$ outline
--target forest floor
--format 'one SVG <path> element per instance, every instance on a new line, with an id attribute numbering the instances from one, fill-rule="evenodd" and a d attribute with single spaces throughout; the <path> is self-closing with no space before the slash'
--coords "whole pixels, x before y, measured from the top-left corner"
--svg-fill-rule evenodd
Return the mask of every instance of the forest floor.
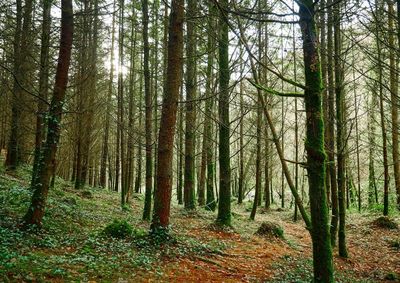
<path id="1" fill-rule="evenodd" d="M 212 224 L 217 214 L 199 208 L 193 212 L 187 212 L 174 203 L 171 219 L 173 240 L 166 244 L 150 242 L 146 236 L 149 223 L 141 220 L 143 197 L 134 194 L 130 205 L 121 209 L 118 193 L 88 187 L 85 191 L 75 191 L 68 182 L 58 179 L 55 188 L 51 190 L 43 226 L 40 231 L 29 232 L 18 230 L 18 222 L 27 208 L 31 194 L 28 189 L 30 168 L 22 168 L 13 177 L 0 168 L 0 282 L 149 282 L 310 282 L 312 277 L 312 257 L 310 236 L 301 221 L 293 222 L 291 211 L 273 209 L 266 211 L 260 208 L 255 221 L 248 220 L 250 203 L 233 206 L 233 230 L 217 231 Z M 349 213 L 347 220 L 348 259 L 340 259 L 335 249 L 335 274 L 337 282 L 400 282 L 400 233 L 398 229 L 391 230 L 376 227 L 372 222 L 381 214 L 367 211 Z M 112 223 L 114 219 L 125 220 L 134 227 L 134 234 L 125 240 L 106 237 L 103 232 L 105 225 Z M 257 236 L 255 233 L 263 221 L 271 221 L 280 225 L 284 231 L 283 238 Z M 392 211 L 391 218 L 400 223 L 400 215 Z"/>

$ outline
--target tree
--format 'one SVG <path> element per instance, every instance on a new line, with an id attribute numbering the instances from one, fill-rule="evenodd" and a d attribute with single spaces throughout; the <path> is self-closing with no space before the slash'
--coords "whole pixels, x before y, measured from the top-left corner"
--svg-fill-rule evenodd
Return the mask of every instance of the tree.
<path id="1" fill-rule="evenodd" d="M 110 113 L 112 94 L 113 90 L 113 86 L 114 58 L 115 32 L 115 13 L 113 13 L 112 22 L 111 38 L 110 67 L 110 72 L 108 88 L 106 106 L 106 114 L 104 132 L 101 158 L 100 171 L 100 179 L 99 183 L 101 187 L 105 188 L 106 186 L 107 164 L 107 160 L 109 156 L 109 147 Z M 116 0 L 113 0 L 113 11 L 115 11 Z"/>
<path id="2" fill-rule="evenodd" d="M 142 6 L 143 42 L 143 47 L 144 55 L 143 60 L 145 103 L 145 128 L 147 129 L 145 134 L 146 144 L 146 156 L 145 154 L 146 161 L 145 168 L 146 166 L 145 181 L 145 201 L 143 213 L 143 220 L 150 220 L 151 212 L 152 188 L 152 177 L 153 170 L 152 159 L 152 134 L 150 129 L 152 129 L 152 99 L 150 89 L 149 51 L 148 28 L 149 19 L 148 12 L 148 0 L 142 0 Z"/>
<path id="3" fill-rule="evenodd" d="M 73 9 L 71 0 L 61 0 L 61 34 L 58 61 L 52 99 L 51 102 L 48 115 L 47 137 L 42 150 L 36 178 L 33 181 L 31 185 L 33 192 L 30 206 L 23 219 L 24 226 L 35 225 L 40 226 L 44 215 L 46 202 L 53 165 L 55 161 L 60 133 L 60 125 L 62 117 L 63 106 L 68 80 L 68 71 L 70 64 L 73 35 Z"/>
<path id="4" fill-rule="evenodd" d="M 229 82 L 230 78 L 229 69 L 229 36 L 227 18 L 225 11 L 228 7 L 229 0 L 221 0 L 219 3 L 220 6 L 219 13 L 218 29 L 219 33 L 218 41 L 219 51 L 219 128 L 219 173 L 220 177 L 219 184 L 219 194 L 217 224 L 231 226 L 231 179 L 230 156 L 230 136 L 229 101 Z"/>
<path id="5" fill-rule="evenodd" d="M 343 257 L 347 257 L 346 239 L 345 230 L 346 208 L 345 204 L 346 198 L 345 194 L 346 190 L 345 188 L 346 184 L 345 174 L 346 166 L 346 131 L 344 123 L 345 123 L 345 98 L 343 88 L 343 75 L 341 55 L 341 38 L 340 15 L 340 4 L 336 3 L 333 8 L 334 34 L 334 55 L 335 83 L 336 105 L 336 115 L 337 137 L 337 171 L 338 193 L 339 217 L 339 229 L 338 233 L 339 245 L 339 255 Z"/>
<path id="6" fill-rule="evenodd" d="M 7 169 L 15 170 L 22 160 L 24 155 L 22 125 L 23 124 L 22 115 L 23 109 L 21 103 L 25 99 L 27 86 L 30 59 L 29 58 L 31 50 L 31 36 L 33 0 L 26 0 L 24 7 L 22 7 L 22 1 L 19 0 L 15 3 L 17 4 L 16 15 L 16 24 L 14 36 L 14 71 L 14 78 L 12 106 L 11 128 L 5 165 Z"/>
<path id="7" fill-rule="evenodd" d="M 388 39 L 389 55 L 390 97 L 391 106 L 392 138 L 392 155 L 395 187 L 397 195 L 397 205 L 400 210 L 400 178 L 399 135 L 398 131 L 399 127 L 399 117 L 398 110 L 399 106 L 398 91 L 398 82 L 399 84 L 398 75 L 398 63 L 396 53 L 396 48 L 398 48 L 395 43 L 395 33 L 391 31 L 395 31 L 394 22 L 396 18 L 394 8 L 394 2 L 387 0 L 388 10 Z"/>
<path id="8" fill-rule="evenodd" d="M 185 208 L 190 210 L 195 208 L 195 191 L 194 187 L 195 179 L 195 135 L 196 113 L 195 105 L 196 93 L 196 37 L 195 35 L 196 31 L 195 27 L 196 5 L 196 0 L 188 0 L 187 14 L 187 46 L 186 55 L 187 59 L 186 98 L 186 115 L 185 138 L 185 159 L 184 182 L 184 204 Z"/>
<path id="9" fill-rule="evenodd" d="M 304 64 L 305 80 L 307 88 L 305 90 L 305 106 L 307 114 L 306 133 L 306 141 L 305 146 L 307 154 L 307 165 L 311 214 L 312 228 L 311 232 L 313 247 L 314 282 L 334 282 L 333 277 L 333 263 L 330 237 L 327 201 L 325 187 L 325 163 L 326 157 L 324 147 L 324 129 L 321 100 L 322 100 L 322 92 L 321 69 L 319 55 L 319 46 L 316 31 L 315 18 L 315 7 L 312 1 L 308 0 L 303 0 L 299 2 L 299 9 L 300 25 L 302 33 Z"/>
<path id="10" fill-rule="evenodd" d="M 172 189 L 172 170 L 173 148 L 177 111 L 177 107 L 182 74 L 183 46 L 183 36 L 184 0 L 172 0 L 171 5 L 171 9 L 169 23 L 168 54 L 167 76 L 165 85 L 160 126 L 158 141 L 159 141 L 158 147 L 157 176 L 157 187 L 154 194 L 154 207 L 151 228 L 153 232 L 169 229 L 170 205 Z"/>
<path id="11" fill-rule="evenodd" d="M 33 163 L 32 176 L 32 181 L 35 177 L 39 161 L 42 142 L 45 137 L 45 133 L 44 129 L 45 125 L 45 113 L 47 109 L 47 102 L 49 82 L 49 57 L 50 39 L 51 17 L 50 13 L 51 11 L 51 0 L 44 0 L 43 3 L 42 29 L 41 40 L 40 63 L 39 80 L 39 95 L 37 112 L 36 119 L 35 147 L 34 159 Z"/>

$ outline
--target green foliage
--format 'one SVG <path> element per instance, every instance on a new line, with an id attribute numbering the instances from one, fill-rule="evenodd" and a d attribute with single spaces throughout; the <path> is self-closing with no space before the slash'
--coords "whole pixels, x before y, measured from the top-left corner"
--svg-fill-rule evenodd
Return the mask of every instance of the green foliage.
<path id="1" fill-rule="evenodd" d="M 83 192 L 82 190 L 81 196 L 84 198 L 91 199 L 93 198 L 93 194 L 92 191 L 88 190 L 84 190 Z"/>
<path id="2" fill-rule="evenodd" d="M 283 228 L 279 225 L 275 223 L 271 222 L 263 222 L 256 232 L 257 235 L 264 236 L 270 236 L 280 238 L 284 238 L 284 232 Z"/>
<path id="3" fill-rule="evenodd" d="M 122 239 L 130 237 L 133 233 L 133 227 L 125 220 L 117 220 L 115 219 L 111 224 L 107 225 L 103 231 L 104 234 L 111 237 L 116 238 Z"/>
<path id="4" fill-rule="evenodd" d="M 306 283 L 313 282 L 313 264 L 312 259 L 307 259 L 295 258 L 289 255 L 284 255 L 281 262 L 273 265 L 277 271 L 277 274 L 273 277 L 271 281 L 276 282 L 287 283 L 291 282 L 302 283 Z M 361 280 L 356 278 L 354 273 L 350 271 L 345 272 L 335 272 L 335 282 L 340 283 L 364 283 L 375 282 L 370 280 Z"/>
<path id="5" fill-rule="evenodd" d="M 396 273 L 392 272 L 390 272 L 386 274 L 385 277 L 386 280 L 395 281 L 396 281 L 400 278 L 399 277 Z"/>
<path id="6" fill-rule="evenodd" d="M 397 240 L 391 240 L 389 243 L 390 247 L 391 247 L 397 250 L 400 250 L 400 239 L 395 239 Z"/>

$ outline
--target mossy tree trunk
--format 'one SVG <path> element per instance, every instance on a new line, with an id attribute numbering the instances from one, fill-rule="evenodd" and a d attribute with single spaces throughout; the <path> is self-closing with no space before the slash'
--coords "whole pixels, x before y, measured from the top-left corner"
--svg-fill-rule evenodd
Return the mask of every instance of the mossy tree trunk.
<path id="1" fill-rule="evenodd" d="M 70 64 L 72 44 L 73 34 L 73 9 L 71 0 L 61 0 L 61 35 L 58 61 L 54 86 L 53 94 L 48 115 L 47 137 L 42 150 L 36 178 L 34 180 L 31 185 L 33 192 L 31 203 L 23 219 L 24 226 L 35 225 L 40 226 L 45 212 L 45 208 L 49 187 L 50 180 L 52 173 L 56 155 L 60 134 L 60 128 L 62 116 L 64 100 L 68 81 L 68 71 Z"/>
<path id="2" fill-rule="evenodd" d="M 313 248 L 314 282 L 334 282 L 333 275 L 333 264 L 329 225 L 329 217 L 325 184 L 325 165 L 326 157 L 324 147 L 324 129 L 322 107 L 322 91 L 321 68 L 319 54 L 319 46 L 316 29 L 315 20 L 315 9 L 313 1 L 309 0 L 301 0 L 299 4 L 300 27 L 302 32 L 305 80 L 306 84 L 305 96 L 306 122 L 306 140 L 305 147 L 307 154 L 307 162 L 312 228 L 311 232 Z"/>

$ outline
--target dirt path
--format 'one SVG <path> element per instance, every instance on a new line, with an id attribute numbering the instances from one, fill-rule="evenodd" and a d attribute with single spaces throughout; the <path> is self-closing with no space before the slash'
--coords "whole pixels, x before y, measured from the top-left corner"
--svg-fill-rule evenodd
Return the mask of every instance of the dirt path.
<path id="1" fill-rule="evenodd" d="M 182 219 L 180 224 L 187 229 L 186 234 L 203 242 L 218 241 L 226 247 L 221 253 L 204 256 L 180 257 L 162 263 L 162 274 L 155 279 L 144 278 L 142 282 L 272 282 L 273 278 L 297 268 L 297 262 L 311 259 L 311 240 L 309 234 L 301 222 L 294 223 L 285 217 L 274 212 L 273 215 L 261 215 L 256 222 L 249 222 L 244 232 L 220 232 L 210 229 L 203 221 L 193 218 L 189 220 Z M 355 282 L 353 278 L 365 282 L 400 282 L 395 280 L 390 281 L 386 279 L 389 273 L 395 273 L 400 274 L 400 251 L 390 247 L 389 242 L 399 239 L 399 231 L 395 231 L 378 229 L 370 224 L 372 218 L 356 216 L 349 219 L 348 236 L 349 259 L 340 259 L 335 250 L 335 269 L 341 273 L 341 282 Z M 254 231 L 263 220 L 280 219 L 278 221 L 285 229 L 285 240 L 259 237 L 248 231 Z"/>

